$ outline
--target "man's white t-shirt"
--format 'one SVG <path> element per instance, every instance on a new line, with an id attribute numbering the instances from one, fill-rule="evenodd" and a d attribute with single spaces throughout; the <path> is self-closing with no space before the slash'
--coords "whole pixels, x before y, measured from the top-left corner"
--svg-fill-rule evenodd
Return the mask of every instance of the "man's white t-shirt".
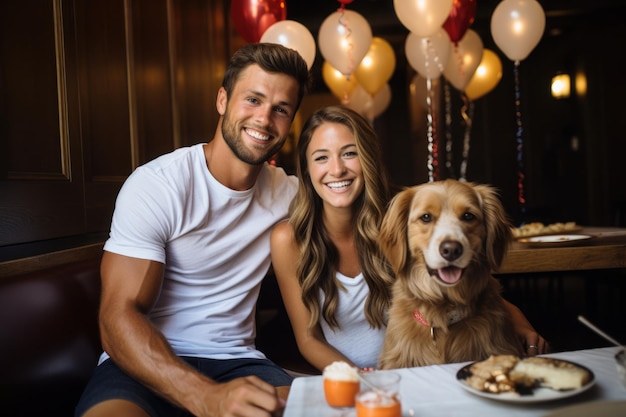
<path id="1" fill-rule="evenodd" d="M 177 355 L 204 357 L 217 359 L 266 357 L 255 348 L 255 307 L 261 283 L 270 265 L 270 233 L 275 224 L 287 218 L 289 204 L 297 190 L 297 179 L 278 168 L 265 164 L 254 186 L 247 191 L 235 191 L 224 186 L 213 177 L 207 167 L 202 143 L 179 149 L 158 158 L 136 169 L 125 182 L 118 196 L 111 226 L 110 236 L 104 246 L 104 250 L 127 256 L 164 262 L 164 279 L 160 295 L 149 315 L 150 320 L 165 336 Z M 104 352 L 100 363 L 109 356 Z"/>
<path id="2" fill-rule="evenodd" d="M 376 368 L 379 357 L 383 346 L 386 328 L 373 328 L 365 317 L 364 308 L 369 289 L 362 273 L 352 279 L 337 272 L 336 276 L 338 281 L 342 283 L 346 291 L 339 289 L 339 297 L 337 309 L 335 315 L 340 328 L 331 328 L 321 316 L 320 323 L 324 335 L 328 343 L 333 346 L 360 368 Z M 324 297 L 322 292 L 319 306 L 323 305 Z"/>

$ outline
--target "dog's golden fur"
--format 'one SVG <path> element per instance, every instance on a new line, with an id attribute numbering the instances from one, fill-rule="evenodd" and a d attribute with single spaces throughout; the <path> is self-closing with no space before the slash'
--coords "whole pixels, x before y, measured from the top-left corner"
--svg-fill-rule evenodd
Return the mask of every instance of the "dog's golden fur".
<path id="1" fill-rule="evenodd" d="M 509 314 L 504 305 L 499 283 L 490 273 L 499 267 L 511 241 L 510 223 L 495 190 L 487 185 L 445 180 L 407 188 L 394 197 L 381 227 L 379 242 L 396 275 L 393 290 L 386 337 L 378 366 L 383 369 L 419 366 L 484 359 L 493 354 L 523 354 Z M 453 324 L 447 324 L 451 317 L 466 317 Z"/>

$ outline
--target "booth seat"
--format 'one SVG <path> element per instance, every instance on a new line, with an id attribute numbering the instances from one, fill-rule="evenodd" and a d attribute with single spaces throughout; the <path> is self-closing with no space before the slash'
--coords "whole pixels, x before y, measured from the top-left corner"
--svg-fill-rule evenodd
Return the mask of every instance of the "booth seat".
<path id="1" fill-rule="evenodd" d="M 99 271 L 101 254 L 99 250 L 87 260 L 71 261 L 22 273 L 13 271 L 9 276 L 3 276 L 0 268 L 0 396 L 2 415 L 17 417 L 53 415 L 58 416 L 72 416 L 74 408 L 96 364 L 102 350 L 97 319 L 100 294 L 100 276 Z M 270 271 L 263 284 L 257 307 L 257 347 L 278 364 L 297 375 L 317 372 L 299 354 L 274 276 Z"/>
<path id="2" fill-rule="evenodd" d="M 73 410 L 102 350 L 100 342 L 97 319 L 100 289 L 99 258 L 85 261 L 71 262 L 30 272 L 0 278 L 0 399 L 4 416 L 73 416 Z"/>

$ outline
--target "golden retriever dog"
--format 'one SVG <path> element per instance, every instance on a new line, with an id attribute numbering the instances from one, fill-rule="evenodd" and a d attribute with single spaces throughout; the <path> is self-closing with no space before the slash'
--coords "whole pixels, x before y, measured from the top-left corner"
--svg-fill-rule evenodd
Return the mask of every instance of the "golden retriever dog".
<path id="1" fill-rule="evenodd" d="M 386 336 L 378 367 L 385 369 L 482 360 L 493 354 L 523 354 L 521 343 L 514 332 L 510 315 L 504 306 L 499 283 L 490 273 L 499 267 L 511 241 L 511 226 L 496 191 L 491 186 L 450 180 L 443 180 L 407 188 L 394 197 L 383 220 L 379 237 L 379 243 L 396 276 L 393 286 Z"/>

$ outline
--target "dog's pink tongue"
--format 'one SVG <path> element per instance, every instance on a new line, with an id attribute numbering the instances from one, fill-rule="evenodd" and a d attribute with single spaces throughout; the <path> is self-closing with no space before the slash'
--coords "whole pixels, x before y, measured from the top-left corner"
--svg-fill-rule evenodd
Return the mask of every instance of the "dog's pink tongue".
<path id="1" fill-rule="evenodd" d="M 460 278 L 462 273 L 462 269 L 454 267 L 447 267 L 442 269 L 438 269 L 438 273 L 440 278 L 445 282 L 451 284 L 457 282 Z"/>

